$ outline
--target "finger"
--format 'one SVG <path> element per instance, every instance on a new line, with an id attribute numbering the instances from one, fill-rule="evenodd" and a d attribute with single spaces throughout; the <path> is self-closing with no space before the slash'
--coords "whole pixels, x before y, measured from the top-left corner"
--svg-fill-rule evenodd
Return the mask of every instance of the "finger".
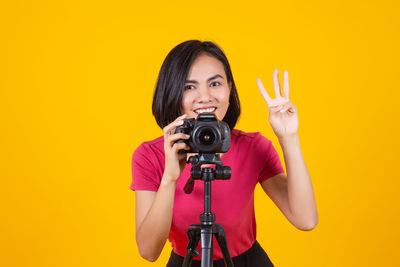
<path id="1" fill-rule="evenodd" d="M 297 108 L 293 103 L 292 106 L 287 110 L 291 113 L 297 113 Z"/>
<path id="2" fill-rule="evenodd" d="M 183 124 L 183 122 L 184 118 L 188 115 L 186 114 L 184 114 L 180 116 L 171 123 L 163 128 L 164 135 L 167 134 L 169 134 L 171 131 L 172 130 L 179 126 Z"/>
<path id="3" fill-rule="evenodd" d="M 186 162 L 187 154 L 185 153 L 178 153 L 178 160 L 180 161 L 184 159 L 185 159 Z"/>
<path id="4" fill-rule="evenodd" d="M 280 112 L 284 112 L 288 111 L 292 113 L 296 112 L 296 108 L 294 104 L 290 102 L 289 102 L 285 104 L 284 104 L 281 110 L 280 111 Z"/>
<path id="5" fill-rule="evenodd" d="M 257 85 L 261 94 L 266 102 L 268 106 L 271 100 L 270 96 L 269 95 L 263 85 L 260 78 L 257 78 Z"/>
<path id="6" fill-rule="evenodd" d="M 164 136 L 168 136 L 169 135 L 174 134 L 176 126 L 177 127 L 183 125 L 183 120 L 179 120 L 181 121 L 175 121 L 163 128 Z"/>
<path id="7" fill-rule="evenodd" d="M 185 143 L 175 143 L 172 147 L 172 151 L 175 152 L 176 152 L 183 149 L 185 150 L 189 150 L 191 148 Z"/>
<path id="8" fill-rule="evenodd" d="M 175 134 L 170 135 L 166 138 L 168 138 L 168 142 L 171 144 L 173 142 L 177 142 L 175 141 L 179 140 L 183 139 L 188 140 L 190 137 L 191 136 L 183 133 L 177 133 Z"/>
<path id="9" fill-rule="evenodd" d="M 277 98 L 281 96 L 280 91 L 279 78 L 278 73 L 279 75 L 279 70 L 277 69 L 275 69 L 273 73 L 273 83 L 275 95 L 275 98 Z"/>
<path id="10" fill-rule="evenodd" d="M 174 120 L 176 121 L 181 119 L 187 116 L 187 114 L 184 114 L 180 116 L 176 119 Z"/>
<path id="11" fill-rule="evenodd" d="M 270 108 L 270 112 L 278 112 L 282 110 L 283 106 L 281 105 L 276 105 L 278 106 L 274 106 Z"/>
<path id="12" fill-rule="evenodd" d="M 283 92 L 284 96 L 288 101 L 289 99 L 289 84 L 288 71 L 284 71 L 283 74 Z"/>

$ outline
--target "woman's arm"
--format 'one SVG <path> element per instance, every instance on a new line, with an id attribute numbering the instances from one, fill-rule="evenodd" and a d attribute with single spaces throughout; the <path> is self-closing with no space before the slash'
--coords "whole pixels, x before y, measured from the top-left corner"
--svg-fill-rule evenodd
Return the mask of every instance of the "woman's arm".
<path id="1" fill-rule="evenodd" d="M 283 152 L 288 176 L 282 173 L 268 179 L 261 183 L 264 190 L 271 199 L 282 212 L 289 221 L 297 228 L 305 231 L 314 229 L 318 223 L 318 215 L 312 184 L 300 147 L 299 139 L 297 135 L 279 139 Z"/>
<path id="2" fill-rule="evenodd" d="M 135 191 L 136 201 L 136 240 L 139 250 L 140 255 L 145 259 L 152 262 L 157 260 L 165 244 L 169 234 L 172 220 L 172 215 L 176 183 L 167 177 L 163 177 L 161 184 L 157 192 L 149 191 Z"/>
<path id="3" fill-rule="evenodd" d="M 147 260 L 154 261 L 159 257 L 168 237 L 172 221 L 172 216 L 176 184 L 186 164 L 186 154 L 180 154 L 177 152 L 183 149 L 187 150 L 191 148 L 185 143 L 177 143 L 176 141 L 182 139 L 187 139 L 191 136 L 181 133 L 175 133 L 175 129 L 182 124 L 186 114 L 184 114 L 168 125 L 163 128 L 164 136 L 165 167 L 162 179 L 157 192 L 147 191 L 136 191 L 136 240 L 139 250 L 140 255 Z"/>
<path id="4" fill-rule="evenodd" d="M 283 71 L 283 90 L 284 96 L 281 95 L 277 68 L 273 74 L 273 81 L 275 96 L 273 100 L 265 89 L 260 79 L 257 79 L 257 84 L 259 88 L 260 92 L 267 104 L 269 115 L 268 119 L 275 134 L 277 136 L 283 151 L 287 172 L 287 176 L 283 173 L 266 180 L 261 184 L 264 190 L 293 225 L 302 230 L 311 230 L 318 224 L 318 215 L 311 180 L 301 152 L 298 134 L 298 126 L 299 124 L 296 106 L 289 100 L 289 80 L 287 71 Z"/>

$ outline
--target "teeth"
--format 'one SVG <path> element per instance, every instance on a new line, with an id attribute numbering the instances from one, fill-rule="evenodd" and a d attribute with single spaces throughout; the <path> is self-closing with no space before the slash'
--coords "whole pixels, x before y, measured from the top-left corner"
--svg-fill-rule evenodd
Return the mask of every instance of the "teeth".
<path id="1" fill-rule="evenodd" d="M 205 109 L 199 109 L 194 111 L 199 114 L 208 112 L 212 112 L 216 110 L 216 108 L 209 108 Z"/>

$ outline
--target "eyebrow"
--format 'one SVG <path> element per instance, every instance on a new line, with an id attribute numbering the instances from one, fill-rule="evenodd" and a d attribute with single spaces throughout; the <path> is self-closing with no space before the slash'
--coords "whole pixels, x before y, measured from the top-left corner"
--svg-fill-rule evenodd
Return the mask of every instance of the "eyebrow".
<path id="1" fill-rule="evenodd" d="M 222 78 L 223 80 L 223 77 L 219 74 L 217 74 L 207 79 L 207 83 L 208 82 L 217 78 Z M 186 80 L 185 83 L 191 83 L 198 84 L 198 82 L 194 80 Z"/>

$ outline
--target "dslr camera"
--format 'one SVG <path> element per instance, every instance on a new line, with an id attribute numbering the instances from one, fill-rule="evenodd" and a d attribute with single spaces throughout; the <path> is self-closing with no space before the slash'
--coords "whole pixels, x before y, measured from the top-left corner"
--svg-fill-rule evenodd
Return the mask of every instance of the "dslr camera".
<path id="1" fill-rule="evenodd" d="M 186 140 L 181 139 L 176 142 L 180 143 L 187 143 L 191 150 L 180 150 L 179 153 L 226 153 L 230 148 L 230 129 L 227 123 L 222 121 L 219 121 L 216 116 L 212 113 L 203 113 L 198 115 L 197 119 L 191 118 L 185 119 L 183 125 L 176 128 L 176 133 L 184 133 L 190 135 L 190 138 Z"/>

